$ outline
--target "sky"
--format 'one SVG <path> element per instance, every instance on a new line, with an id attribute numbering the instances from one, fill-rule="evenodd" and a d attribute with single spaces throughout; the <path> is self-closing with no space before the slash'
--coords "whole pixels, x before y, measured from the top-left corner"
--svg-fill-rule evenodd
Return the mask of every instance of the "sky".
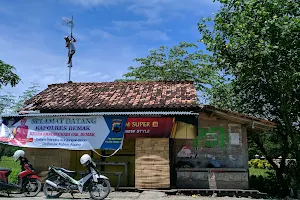
<path id="1" fill-rule="evenodd" d="M 74 18 L 75 26 L 72 34 L 76 39 L 76 53 L 73 58 L 73 65 L 71 77 L 72 82 L 100 82 L 113 81 L 122 77 L 128 70 L 128 66 L 139 66 L 132 59 L 147 56 L 150 49 L 156 49 L 162 45 L 173 46 L 182 41 L 195 43 L 201 37 L 196 27 L 201 18 L 211 16 L 219 10 L 219 4 L 209 0 L 88 0 L 13 0 L 1 0 L 0 13 L 0 60 L 15 67 L 17 74 L 21 77 L 21 81 L 15 88 L 5 87 L 0 93 L 10 92 L 18 96 L 34 83 L 39 84 L 42 91 L 50 84 L 68 82 L 67 51 L 63 37 L 69 34 L 70 28 L 62 25 L 62 17 Z M 204 45 L 198 44 L 200 49 L 205 49 Z"/>

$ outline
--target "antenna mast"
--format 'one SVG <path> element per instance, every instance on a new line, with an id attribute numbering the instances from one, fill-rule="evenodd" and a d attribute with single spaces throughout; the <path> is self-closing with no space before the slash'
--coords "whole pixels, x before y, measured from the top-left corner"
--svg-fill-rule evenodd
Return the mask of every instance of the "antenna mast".
<path id="1" fill-rule="evenodd" d="M 75 25 L 73 19 L 73 15 L 71 19 L 64 17 L 62 17 L 62 23 L 65 27 L 66 26 L 70 27 L 70 32 L 71 40 L 73 39 L 72 32 Z M 72 62 L 72 58 L 71 61 L 69 65 L 68 64 L 69 72 L 69 81 L 67 82 L 71 83 L 71 74 Z M 70 49 L 68 50 L 70 51 Z M 70 52 L 68 53 L 70 54 Z"/>

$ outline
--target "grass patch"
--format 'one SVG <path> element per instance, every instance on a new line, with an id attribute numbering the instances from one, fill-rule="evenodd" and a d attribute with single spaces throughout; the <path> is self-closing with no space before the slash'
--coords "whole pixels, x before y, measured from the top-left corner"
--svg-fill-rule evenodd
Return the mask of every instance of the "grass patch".
<path id="1" fill-rule="evenodd" d="M 268 172 L 272 171 L 268 169 L 262 169 L 254 168 L 250 167 L 249 170 L 249 175 L 252 176 L 252 175 L 254 176 L 258 176 L 267 177 L 268 175 L 267 171 Z"/>
<path id="2" fill-rule="evenodd" d="M 12 157 L 3 156 L 0 161 L 0 167 L 4 168 L 8 168 L 12 170 L 12 171 L 8 178 L 10 180 L 8 181 L 12 183 L 16 183 L 18 182 L 18 178 L 17 177 L 21 170 L 21 167 L 19 161 L 17 162 L 14 161 Z"/>

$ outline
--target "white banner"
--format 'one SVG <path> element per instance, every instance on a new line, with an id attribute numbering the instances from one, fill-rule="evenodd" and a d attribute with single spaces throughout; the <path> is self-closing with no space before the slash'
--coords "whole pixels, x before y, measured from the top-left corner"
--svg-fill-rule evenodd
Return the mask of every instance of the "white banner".
<path id="1" fill-rule="evenodd" d="M 126 121 L 127 117 L 113 116 L 70 116 L 66 117 L 44 117 L 4 118 L 1 125 L 0 142 L 15 146 L 35 148 L 60 148 L 74 150 L 108 149 L 117 149 L 121 147 L 124 136 Z"/>

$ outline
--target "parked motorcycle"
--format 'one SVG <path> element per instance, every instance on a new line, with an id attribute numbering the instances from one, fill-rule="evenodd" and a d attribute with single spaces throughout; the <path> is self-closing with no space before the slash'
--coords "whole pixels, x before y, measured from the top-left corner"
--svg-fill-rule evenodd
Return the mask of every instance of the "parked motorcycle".
<path id="1" fill-rule="evenodd" d="M 0 168 L 0 191 L 4 191 L 5 192 L 9 195 L 11 193 L 22 193 L 26 196 L 29 197 L 33 197 L 37 195 L 40 191 L 42 186 L 38 176 L 35 174 L 34 170 L 29 162 L 25 156 L 25 152 L 21 150 L 17 150 L 14 154 L 13 156 L 15 160 L 16 161 L 20 160 L 21 164 L 22 171 L 18 174 L 18 184 L 9 183 L 8 180 L 8 176 L 12 173 L 11 169 L 5 168 Z"/>
<path id="2" fill-rule="evenodd" d="M 44 193 L 47 198 L 56 198 L 60 197 L 64 193 L 69 193 L 73 194 L 79 191 L 81 193 L 85 192 L 89 192 L 92 199 L 101 200 L 105 199 L 109 195 L 110 191 L 110 183 L 107 177 L 100 175 L 97 169 L 96 170 L 96 165 L 88 154 L 84 154 L 80 159 L 80 164 L 85 165 L 88 170 L 88 172 L 84 177 L 79 180 L 74 179 L 77 174 L 77 171 L 70 171 L 63 168 L 59 168 L 54 166 L 50 166 L 48 174 L 43 189 Z M 99 193 L 98 197 L 95 193 Z"/>
<path id="3" fill-rule="evenodd" d="M 22 187 L 16 184 L 10 183 L 8 183 L 8 177 L 11 173 L 12 171 L 10 169 L 6 168 L 0 168 L 0 191 L 6 192 L 9 195 L 12 191 L 16 191 L 21 190 Z"/>

